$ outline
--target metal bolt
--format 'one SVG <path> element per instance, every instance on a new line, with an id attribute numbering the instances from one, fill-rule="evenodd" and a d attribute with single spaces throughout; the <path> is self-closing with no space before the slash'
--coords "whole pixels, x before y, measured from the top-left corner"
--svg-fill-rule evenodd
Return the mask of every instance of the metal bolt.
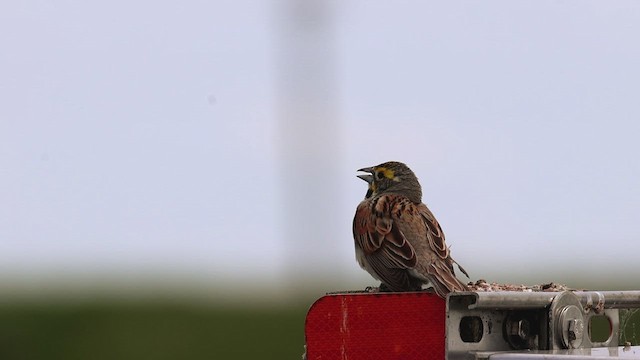
<path id="1" fill-rule="evenodd" d="M 528 321 L 524 319 L 519 321 L 518 322 L 518 335 L 521 339 L 525 340 L 529 337 L 530 329 L 530 325 Z"/>
<path id="2" fill-rule="evenodd" d="M 578 303 L 565 306 L 559 311 L 557 322 L 557 336 L 561 342 L 559 345 L 566 349 L 578 348 L 582 345 L 584 330 L 583 310 L 581 304 Z"/>
<path id="3" fill-rule="evenodd" d="M 520 339 L 525 340 L 528 338 L 530 331 L 530 326 L 529 322 L 525 319 L 519 319 L 521 320 L 515 321 L 510 324 L 509 335 L 516 336 L 518 336 Z"/>
<path id="4" fill-rule="evenodd" d="M 568 321 L 568 337 L 569 343 L 573 349 L 579 347 L 582 342 L 583 335 L 584 331 L 584 323 L 582 319 L 572 319 Z"/>

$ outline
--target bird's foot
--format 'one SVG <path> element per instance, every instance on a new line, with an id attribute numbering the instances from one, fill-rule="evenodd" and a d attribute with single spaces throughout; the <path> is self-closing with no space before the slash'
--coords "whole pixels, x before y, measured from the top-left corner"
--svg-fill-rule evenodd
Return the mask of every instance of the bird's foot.
<path id="1" fill-rule="evenodd" d="M 392 291 L 386 284 L 382 283 L 381 283 L 379 287 L 371 286 L 367 286 L 364 290 L 364 292 L 370 293 L 387 292 L 392 292 Z"/>

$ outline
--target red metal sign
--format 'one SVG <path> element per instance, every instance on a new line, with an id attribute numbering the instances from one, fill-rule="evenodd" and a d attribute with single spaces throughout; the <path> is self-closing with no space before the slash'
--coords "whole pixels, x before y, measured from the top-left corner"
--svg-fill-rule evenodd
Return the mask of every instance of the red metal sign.
<path id="1" fill-rule="evenodd" d="M 445 301 L 431 292 L 410 292 L 408 293 L 377 293 L 333 294 L 322 297 L 314 303 L 307 314 L 305 328 L 307 360 L 350 360 L 401 359 L 405 360 L 418 359 L 445 359 Z"/>

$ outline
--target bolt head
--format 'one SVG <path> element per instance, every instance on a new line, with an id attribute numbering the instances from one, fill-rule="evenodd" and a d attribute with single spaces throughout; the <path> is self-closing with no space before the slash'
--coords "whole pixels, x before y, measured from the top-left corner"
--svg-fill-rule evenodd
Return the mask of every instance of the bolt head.
<path id="1" fill-rule="evenodd" d="M 516 336 L 523 340 L 525 340 L 529 337 L 530 331 L 530 325 L 528 320 L 524 319 L 520 319 L 520 320 L 512 322 L 509 329 L 509 335 Z"/>
<path id="2" fill-rule="evenodd" d="M 572 342 L 579 339 L 580 339 L 581 342 L 584 332 L 584 323 L 582 319 L 570 319 L 568 325 L 568 330 L 569 340 Z"/>

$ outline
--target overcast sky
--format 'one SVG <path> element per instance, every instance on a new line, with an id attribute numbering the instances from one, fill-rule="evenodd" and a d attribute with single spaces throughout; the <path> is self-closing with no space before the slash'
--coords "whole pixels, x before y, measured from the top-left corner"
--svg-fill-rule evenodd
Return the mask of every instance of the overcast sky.
<path id="1" fill-rule="evenodd" d="M 576 274 L 583 279 L 606 278 L 609 269 L 637 271 L 640 230 L 640 3 L 632 1 L 432 2 L 339 1 L 298 8 L 285 1 L 82 2 L 68 1 L 22 1 L 2 4 L 0 20 L 0 273 L 20 275 L 139 273 L 186 273 L 210 278 L 285 282 L 293 272 L 298 277 L 321 275 L 374 283 L 355 263 L 351 230 L 352 215 L 367 189 L 354 170 L 390 160 L 406 161 L 422 181 L 425 201 L 442 224 L 454 257 L 476 278 L 510 282 L 551 268 L 559 282 Z"/>

